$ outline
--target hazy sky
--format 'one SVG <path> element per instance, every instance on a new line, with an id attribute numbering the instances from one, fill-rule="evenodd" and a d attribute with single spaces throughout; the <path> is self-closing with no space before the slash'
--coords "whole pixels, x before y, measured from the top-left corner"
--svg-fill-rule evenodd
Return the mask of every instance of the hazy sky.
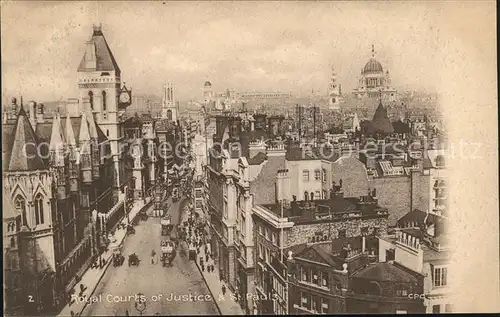
<path id="1" fill-rule="evenodd" d="M 435 90 L 440 83 L 439 71 L 447 61 L 442 49 L 451 38 L 443 32 L 446 20 L 442 18 L 449 8 L 457 7 L 458 3 L 437 4 L 430 2 L 398 3 L 297 2 L 249 3 L 213 2 L 129 2 L 88 2 L 72 3 L 31 1 L 22 3 L 2 3 L 2 87 L 4 95 L 23 94 L 24 98 L 45 101 L 76 96 L 76 70 L 85 50 L 85 42 L 92 35 L 92 25 L 102 23 L 104 35 L 122 71 L 122 80 L 132 87 L 135 94 L 152 93 L 160 95 L 164 81 L 169 80 L 177 86 L 177 96 L 184 100 L 200 98 L 202 84 L 209 79 L 217 91 L 227 89 L 293 92 L 307 94 L 313 89 L 326 92 L 332 64 L 345 93 L 354 88 L 361 70 L 371 55 L 371 44 L 375 45 L 378 59 L 391 74 L 393 85 L 399 88 Z"/>

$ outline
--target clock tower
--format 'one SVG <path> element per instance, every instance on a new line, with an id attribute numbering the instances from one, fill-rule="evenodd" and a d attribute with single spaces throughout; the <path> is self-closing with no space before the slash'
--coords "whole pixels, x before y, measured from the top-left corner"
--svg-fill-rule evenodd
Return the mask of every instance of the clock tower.
<path id="1" fill-rule="evenodd" d="M 110 144 L 116 175 L 115 189 L 118 189 L 124 182 L 124 169 L 120 152 L 120 145 L 123 140 L 122 124 L 120 116 L 123 111 L 131 102 L 131 91 L 126 88 L 121 82 L 121 71 L 113 55 L 103 34 L 101 26 L 93 26 L 93 31 L 91 39 L 86 42 L 86 50 L 77 71 L 77 77 L 79 92 L 79 114 L 88 109 L 83 109 L 83 99 L 88 98 L 90 102 L 90 109 Z"/>

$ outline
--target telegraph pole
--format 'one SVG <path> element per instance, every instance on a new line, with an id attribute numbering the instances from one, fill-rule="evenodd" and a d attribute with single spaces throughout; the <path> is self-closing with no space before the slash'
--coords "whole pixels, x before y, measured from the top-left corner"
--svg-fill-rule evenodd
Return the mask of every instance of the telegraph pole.
<path id="1" fill-rule="evenodd" d="M 316 106 L 313 105 L 313 131 L 314 145 L 316 145 Z"/>

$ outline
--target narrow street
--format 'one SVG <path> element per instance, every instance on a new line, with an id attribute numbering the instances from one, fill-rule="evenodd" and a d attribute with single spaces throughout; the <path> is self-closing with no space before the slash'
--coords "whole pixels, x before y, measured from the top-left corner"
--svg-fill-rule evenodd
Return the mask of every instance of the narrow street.
<path id="1" fill-rule="evenodd" d="M 207 287 L 194 263 L 188 261 L 187 254 L 179 250 L 172 267 L 164 267 L 159 263 L 151 264 L 151 250 L 157 252 L 156 263 L 159 258 L 158 254 L 160 250 L 161 230 L 160 219 L 151 217 L 153 206 L 147 211 L 150 216 L 146 222 L 141 222 L 135 227 L 136 231 L 135 235 L 127 237 L 123 246 L 124 264 L 119 267 L 110 266 L 101 281 L 93 296 L 98 301 L 89 304 L 83 312 L 82 316 L 106 315 L 111 316 L 125 316 L 127 309 L 130 316 L 140 316 L 141 312 L 136 309 L 134 295 L 140 293 L 146 296 L 146 306 L 141 315 L 153 315 L 157 313 L 164 315 L 188 314 L 193 315 L 218 315 L 218 311 Z M 172 223 L 178 224 L 183 200 L 175 203 L 169 201 L 172 218 Z M 129 267 L 127 261 L 130 253 L 136 253 L 141 261 L 138 267 Z M 197 298 L 173 298 L 172 295 L 183 295 L 187 297 L 191 295 Z M 152 302 L 152 296 L 162 294 L 160 299 Z"/>

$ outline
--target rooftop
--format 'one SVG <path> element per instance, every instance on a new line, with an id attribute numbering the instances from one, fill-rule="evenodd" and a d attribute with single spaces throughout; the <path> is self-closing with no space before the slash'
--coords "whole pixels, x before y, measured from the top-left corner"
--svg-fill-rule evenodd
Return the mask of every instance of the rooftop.
<path id="1" fill-rule="evenodd" d="M 410 271 L 398 265 L 393 264 L 395 263 L 383 262 L 385 263 L 374 263 L 368 266 L 353 274 L 353 277 L 358 278 L 376 281 L 389 282 L 416 283 L 420 282 L 419 281 L 415 274 L 410 273 Z"/>
<path id="2" fill-rule="evenodd" d="M 89 43 L 93 43 L 95 47 L 95 55 L 97 62 L 95 71 L 115 71 L 119 76 L 120 72 L 119 67 L 110 49 L 102 32 L 102 28 L 100 27 L 95 27 L 93 32 L 92 37 Z M 78 68 L 78 71 L 87 71 L 86 65 L 87 55 L 90 53 L 86 51 Z"/>
<path id="3" fill-rule="evenodd" d="M 329 199 L 308 201 L 293 201 L 288 205 L 284 205 L 283 210 L 283 217 L 289 218 L 289 221 L 293 221 L 297 223 L 315 221 L 330 221 L 330 217 L 335 221 L 341 221 L 350 218 L 375 217 L 387 217 L 388 213 L 387 209 L 383 208 L 378 205 L 376 200 L 369 196 L 362 196 L 359 198 L 352 198 L 334 197 Z M 276 216 L 281 217 L 281 205 L 277 203 L 260 204 L 275 214 Z"/>

